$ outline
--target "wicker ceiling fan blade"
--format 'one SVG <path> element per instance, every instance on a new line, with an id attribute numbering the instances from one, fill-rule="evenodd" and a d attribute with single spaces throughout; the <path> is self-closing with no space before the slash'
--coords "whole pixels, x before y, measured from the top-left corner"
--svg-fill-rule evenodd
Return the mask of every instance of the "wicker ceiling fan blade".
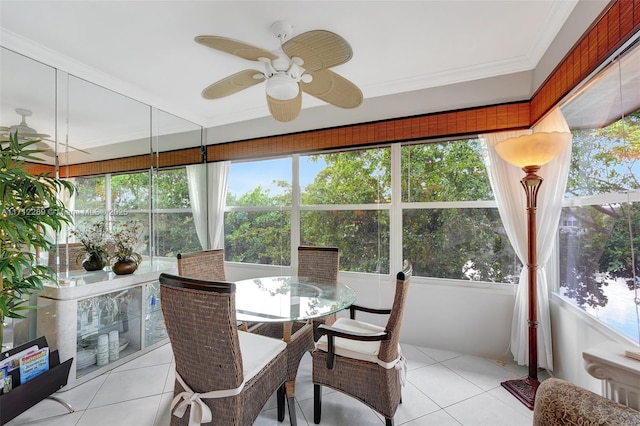
<path id="1" fill-rule="evenodd" d="M 248 69 L 227 77 L 212 84 L 202 91 L 202 97 L 206 99 L 219 99 L 233 94 L 264 81 L 264 75 L 259 71 Z"/>
<path id="2" fill-rule="evenodd" d="M 0 132 L 2 132 L 2 136 L 8 138 L 10 134 L 17 131 L 18 135 L 18 139 L 23 141 L 30 140 L 40 140 L 45 139 L 51 136 L 47 134 L 36 133 L 30 132 L 20 132 L 20 130 L 13 129 L 8 127 L 2 126 L 0 128 Z"/>
<path id="3" fill-rule="evenodd" d="M 351 59 L 353 54 L 351 47 L 345 39 L 338 35 L 332 32 L 324 30 L 313 30 L 299 35 L 282 44 L 283 51 L 290 57 L 298 57 L 304 60 L 303 66 L 306 70 L 311 72 L 343 64 Z"/>
<path id="4" fill-rule="evenodd" d="M 270 60 L 276 59 L 278 57 L 267 50 L 236 40 L 219 36 L 197 36 L 195 41 L 210 48 L 228 53 L 248 60 L 257 61 L 261 58 L 266 58 Z"/>
<path id="5" fill-rule="evenodd" d="M 309 83 L 300 83 L 302 91 L 333 105 L 343 108 L 355 108 L 362 104 L 363 99 L 363 95 L 360 89 L 354 84 L 345 78 L 332 71 L 325 69 L 310 73 L 314 79 Z"/>
<path id="6" fill-rule="evenodd" d="M 297 96 L 289 100 L 279 100 L 267 95 L 267 101 L 270 113 L 277 121 L 284 122 L 288 122 L 294 120 L 299 114 L 301 110 L 302 100 L 302 91 L 299 91 Z"/>
<path id="7" fill-rule="evenodd" d="M 42 150 L 42 155 L 48 156 L 49 157 L 55 157 L 55 152 L 45 141 L 41 140 L 34 144 L 35 146 L 38 150 Z"/>

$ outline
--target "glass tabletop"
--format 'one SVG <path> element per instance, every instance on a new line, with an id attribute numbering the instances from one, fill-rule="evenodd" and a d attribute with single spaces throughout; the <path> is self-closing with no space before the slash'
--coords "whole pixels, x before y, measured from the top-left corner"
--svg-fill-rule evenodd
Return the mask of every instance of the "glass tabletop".
<path id="1" fill-rule="evenodd" d="M 356 292 L 347 285 L 339 282 L 330 283 L 293 276 L 276 276 L 250 279 L 236 282 L 236 316 L 238 321 L 255 322 L 279 322 L 311 319 L 331 314 L 349 307 L 356 299 Z"/>

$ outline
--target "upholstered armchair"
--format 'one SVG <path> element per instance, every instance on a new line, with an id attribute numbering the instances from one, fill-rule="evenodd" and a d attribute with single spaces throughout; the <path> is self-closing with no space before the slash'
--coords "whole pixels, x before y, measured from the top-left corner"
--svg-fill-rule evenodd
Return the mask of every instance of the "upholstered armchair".
<path id="1" fill-rule="evenodd" d="M 589 426 L 594 425 L 636 426 L 640 425 L 640 412 L 603 397 L 569 382 L 554 378 L 543 380 L 536 393 L 533 426 Z"/>

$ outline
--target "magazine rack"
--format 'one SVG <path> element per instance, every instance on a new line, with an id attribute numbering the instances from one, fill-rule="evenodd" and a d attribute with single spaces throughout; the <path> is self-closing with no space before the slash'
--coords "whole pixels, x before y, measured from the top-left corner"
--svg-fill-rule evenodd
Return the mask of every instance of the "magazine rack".
<path id="1" fill-rule="evenodd" d="M 4 424 L 46 398 L 52 399 L 62 404 L 70 412 L 74 412 L 73 407 L 65 401 L 51 395 L 67 384 L 68 377 L 73 358 L 60 363 L 58 350 L 49 352 L 49 370 L 29 381 L 20 385 L 19 369 L 15 369 L 9 373 L 12 377 L 13 389 L 7 393 L 0 395 L 0 425 Z M 41 348 L 49 346 L 44 336 L 0 354 L 0 361 L 35 345 Z"/>

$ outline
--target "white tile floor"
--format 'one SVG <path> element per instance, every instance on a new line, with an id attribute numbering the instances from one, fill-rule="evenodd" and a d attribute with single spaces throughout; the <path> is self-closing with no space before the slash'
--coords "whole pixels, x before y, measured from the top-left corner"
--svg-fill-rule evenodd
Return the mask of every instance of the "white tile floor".
<path id="1" fill-rule="evenodd" d="M 526 367 L 500 363 L 482 358 L 434 349 L 403 345 L 403 352 L 408 360 L 407 382 L 403 392 L 403 402 L 396 411 L 395 425 L 417 426 L 436 425 L 516 426 L 532 424 L 532 413 L 499 385 L 503 380 L 527 376 Z M 167 344 L 157 349 L 73 389 L 55 394 L 72 404 L 76 411 L 68 414 L 63 406 L 51 400 L 44 401 L 12 420 L 6 426 L 24 425 L 133 426 L 168 425 L 174 377 L 174 367 L 171 346 Z M 337 392 L 326 389 L 323 396 L 322 425 L 333 426 L 384 425 L 383 419 L 364 405 Z M 307 353 L 301 363 L 296 385 L 297 417 L 299 426 L 313 425 L 313 386 L 311 382 L 311 357 Z M 283 423 L 277 423 L 275 397 L 272 397 L 254 424 L 264 426 L 289 425 L 288 414 Z"/>

